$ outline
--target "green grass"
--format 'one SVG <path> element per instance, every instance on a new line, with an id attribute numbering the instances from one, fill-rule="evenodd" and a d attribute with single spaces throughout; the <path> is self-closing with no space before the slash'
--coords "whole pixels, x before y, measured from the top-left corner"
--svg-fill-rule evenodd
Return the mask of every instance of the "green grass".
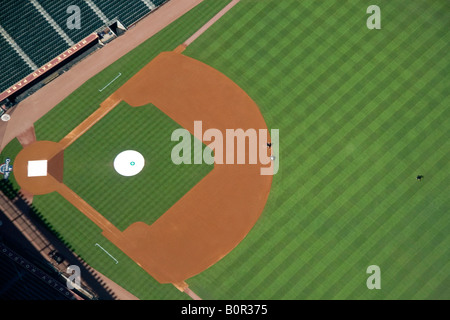
<path id="1" fill-rule="evenodd" d="M 269 127 L 280 130 L 280 170 L 274 179 L 270 196 L 261 218 L 243 242 L 220 262 L 188 281 L 194 291 L 205 299 L 450 299 L 448 271 L 450 263 L 449 209 L 449 183 L 450 117 L 448 87 L 449 56 L 448 51 L 450 19 L 448 1 L 415 1 L 406 5 L 401 1 L 379 1 L 382 17 L 382 30 L 366 29 L 367 5 L 357 1 L 257 1 L 243 0 L 183 53 L 217 68 L 241 86 L 259 105 Z M 372 263 L 381 267 L 382 290 L 367 290 L 365 269 Z M 426 178 L 419 184 L 414 178 L 422 173 Z"/>
<path id="2" fill-rule="evenodd" d="M 171 142 L 171 135 L 174 130 L 181 128 L 176 122 L 152 105 L 134 108 L 122 102 L 65 150 L 64 157 L 64 183 L 86 201 L 119 229 L 123 231 L 133 222 L 141 221 L 150 225 L 162 215 L 186 193 L 191 189 L 207 174 L 212 170 L 213 166 L 204 164 L 199 165 L 173 164 L 171 157 L 171 150 L 178 142 Z M 120 176 L 114 169 L 113 162 L 116 156 L 124 150 L 138 150 L 145 159 L 146 163 L 143 169 L 138 175 L 131 177 Z M 191 146 L 195 138 L 191 136 Z"/>

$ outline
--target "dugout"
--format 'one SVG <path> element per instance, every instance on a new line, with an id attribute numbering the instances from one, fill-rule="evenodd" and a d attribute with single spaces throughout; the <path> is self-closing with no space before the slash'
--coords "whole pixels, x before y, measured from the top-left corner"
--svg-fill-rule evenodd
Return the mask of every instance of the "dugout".
<path id="1" fill-rule="evenodd" d="M 58 55 L 50 61 L 40 67 L 18 82 L 14 84 L 0 94 L 0 104 L 1 106 L 5 105 L 8 109 L 38 90 L 42 87 L 55 79 L 68 70 L 75 64 L 97 49 L 101 47 L 99 43 L 99 36 L 95 33 L 90 34 L 90 35 Z"/>

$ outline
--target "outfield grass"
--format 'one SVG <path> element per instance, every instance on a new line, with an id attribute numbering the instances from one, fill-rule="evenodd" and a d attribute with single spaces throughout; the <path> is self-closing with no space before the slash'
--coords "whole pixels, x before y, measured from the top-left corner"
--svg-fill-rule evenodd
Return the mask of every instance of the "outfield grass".
<path id="1" fill-rule="evenodd" d="M 122 102 L 65 150 L 64 155 L 64 183 L 74 191 L 118 228 L 123 231 L 133 222 L 141 221 L 150 225 L 154 222 L 213 169 L 213 165 L 204 164 L 199 165 L 173 164 L 171 157 L 171 150 L 177 142 L 171 142 L 171 135 L 174 130 L 181 128 L 177 123 L 154 106 L 149 105 L 136 108 L 129 106 L 126 102 Z M 124 150 L 137 150 L 142 154 L 146 162 L 144 168 L 138 175 L 131 177 L 125 177 L 118 174 L 114 169 L 113 162 L 116 156 Z M 191 136 L 191 145 L 193 145 L 195 137 Z M 191 155 L 193 164 L 194 154 Z"/>
<path id="2" fill-rule="evenodd" d="M 274 179 L 268 202 L 260 220 L 240 245 L 217 264 L 188 281 L 194 291 L 205 299 L 450 299 L 448 271 L 450 263 L 449 183 L 450 117 L 448 89 L 450 12 L 448 1 L 378 1 L 382 16 L 382 30 L 367 30 L 366 24 L 368 4 L 355 1 L 242 0 L 239 4 L 183 52 L 216 68 L 241 86 L 259 105 L 269 127 L 280 130 L 280 170 Z M 377 264 L 381 268 L 382 290 L 367 290 L 366 267 Z M 414 179 L 419 173 L 426 177 L 419 183 Z"/>

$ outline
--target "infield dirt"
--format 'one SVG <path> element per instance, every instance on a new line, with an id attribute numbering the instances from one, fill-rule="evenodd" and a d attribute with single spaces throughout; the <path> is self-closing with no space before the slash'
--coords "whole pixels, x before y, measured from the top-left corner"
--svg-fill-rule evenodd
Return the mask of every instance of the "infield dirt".
<path id="1" fill-rule="evenodd" d="M 228 78 L 216 70 L 196 60 L 174 52 L 164 52 L 158 56 L 101 104 L 100 108 L 90 116 L 58 143 L 46 141 L 37 141 L 26 147 L 17 157 L 16 179 L 23 189 L 33 194 L 43 194 L 56 191 L 102 229 L 102 234 L 118 247 L 157 280 L 161 283 L 172 283 L 181 288 L 186 287 L 184 281 L 210 267 L 231 251 L 247 234 L 256 222 L 262 212 L 268 197 L 272 180 L 271 175 L 261 175 L 260 168 L 269 166 L 261 164 L 215 164 L 214 169 L 152 225 L 139 221 L 130 221 L 130 225 L 123 233 L 62 182 L 59 175 L 62 164 L 62 151 L 105 116 L 122 100 L 135 107 L 152 104 L 194 135 L 194 121 L 202 121 L 204 130 L 217 129 L 224 133 L 228 129 L 268 129 L 258 107 L 246 93 Z M 26 162 L 33 159 L 40 160 L 45 159 L 58 165 L 49 172 L 57 172 L 56 176 L 26 178 Z M 265 148 L 264 139 L 258 139 L 260 148 Z M 237 144 L 235 144 L 235 156 L 237 153 Z"/>

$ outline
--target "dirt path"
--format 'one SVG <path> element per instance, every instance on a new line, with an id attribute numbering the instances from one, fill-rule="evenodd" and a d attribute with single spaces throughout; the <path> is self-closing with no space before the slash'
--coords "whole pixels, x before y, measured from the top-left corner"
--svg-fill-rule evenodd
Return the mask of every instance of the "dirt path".
<path id="1" fill-rule="evenodd" d="M 110 240 L 114 242 L 124 240 L 119 229 L 118 229 L 110 222 L 78 195 L 63 183 L 58 183 L 56 191 L 75 207 L 84 214 L 102 230 L 104 235 L 112 239 Z"/>
<path id="2" fill-rule="evenodd" d="M 193 300 L 203 300 L 189 288 L 185 289 L 184 292 L 190 296 Z"/>
<path id="3" fill-rule="evenodd" d="M 2 150 L 9 142 L 31 126 L 39 119 L 89 79 L 155 34 L 202 2 L 204 0 L 171 0 L 149 16 L 139 22 L 122 36 L 116 39 L 77 64 L 67 72 L 63 74 L 47 85 L 20 103 L 10 112 L 11 116 L 11 120 L 7 122 L 0 121 L 0 150 Z"/>
<path id="4" fill-rule="evenodd" d="M 34 126 L 33 125 L 31 126 L 23 132 L 17 136 L 19 143 L 23 146 L 21 147 L 25 147 L 32 143 L 36 141 L 36 138 Z"/>
<path id="5" fill-rule="evenodd" d="M 113 94 L 104 101 L 97 110 L 93 113 L 80 124 L 64 137 L 59 143 L 62 149 L 66 149 L 68 147 L 74 142 L 83 134 L 87 131 L 105 116 L 121 101 L 117 98 Z"/>

